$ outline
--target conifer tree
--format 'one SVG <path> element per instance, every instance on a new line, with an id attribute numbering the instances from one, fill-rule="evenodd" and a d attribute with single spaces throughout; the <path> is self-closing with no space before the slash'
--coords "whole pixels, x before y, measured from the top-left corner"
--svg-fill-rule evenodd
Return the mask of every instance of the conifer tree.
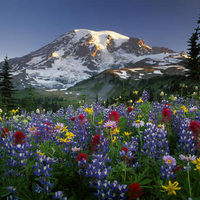
<path id="1" fill-rule="evenodd" d="M 109 104 L 109 102 L 108 97 L 105 103 L 105 107 L 108 108 Z"/>
<path id="2" fill-rule="evenodd" d="M 198 25 L 197 30 L 200 31 L 200 15 L 199 13 L 199 18 L 197 22 Z M 199 32 L 199 34 L 200 34 L 200 33 Z"/>
<path id="3" fill-rule="evenodd" d="M 29 111 L 37 110 L 36 109 L 36 102 L 33 89 L 31 85 L 28 90 L 27 106 L 26 110 L 27 109 Z"/>
<path id="4" fill-rule="evenodd" d="M 126 86 L 125 88 L 124 84 L 123 82 L 123 87 L 121 92 L 121 96 L 120 103 L 124 103 L 126 106 L 127 97 L 126 92 L 127 94 Z"/>
<path id="5" fill-rule="evenodd" d="M 13 79 L 12 75 L 10 71 L 9 64 L 6 55 L 4 62 L 4 66 L 3 64 L 2 70 L 0 74 L 0 84 L 1 102 L 2 106 L 3 104 L 4 109 L 6 112 L 11 111 L 14 107 L 15 109 L 16 104 L 16 100 L 13 96 L 15 91 L 14 88 L 12 80 Z"/>
<path id="6" fill-rule="evenodd" d="M 199 39 L 198 34 L 197 29 L 192 35 L 188 42 L 189 44 L 187 45 L 191 48 L 187 49 L 190 51 L 188 51 L 189 57 L 187 61 L 187 66 L 185 67 L 189 69 L 188 74 L 189 76 L 190 74 L 193 78 L 198 79 L 200 77 L 200 73 L 199 58 L 199 54 L 198 37 Z"/>
<path id="7" fill-rule="evenodd" d="M 193 78 L 199 80 L 200 80 L 200 43 L 198 43 L 200 38 L 200 27 L 198 26 L 195 30 L 195 31 L 190 38 L 188 42 L 189 49 L 188 50 L 189 58 L 187 59 L 187 63 L 186 68 L 190 70 L 186 73 L 189 75 Z M 200 16 L 199 18 L 196 24 L 200 24 Z"/>
<path id="8" fill-rule="evenodd" d="M 97 103 L 99 99 L 98 94 L 97 92 L 96 94 L 96 103 Z"/>

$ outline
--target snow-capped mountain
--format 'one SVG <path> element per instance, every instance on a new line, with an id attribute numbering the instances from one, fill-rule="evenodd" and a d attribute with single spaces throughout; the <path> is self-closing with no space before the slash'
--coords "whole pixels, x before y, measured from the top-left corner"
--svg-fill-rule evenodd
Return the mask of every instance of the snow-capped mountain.
<path id="1" fill-rule="evenodd" d="M 22 57 L 10 59 L 9 62 L 13 72 L 14 80 L 18 87 L 22 89 L 30 84 L 36 87 L 52 89 L 55 88 L 65 89 L 70 87 L 81 81 L 108 69 L 119 70 L 115 73 L 120 73 L 120 68 L 131 68 L 155 66 L 160 66 L 171 67 L 171 65 L 177 65 L 184 59 L 185 55 L 176 53 L 172 50 L 162 47 L 150 47 L 144 43 L 142 39 L 136 38 L 131 38 L 112 31 L 94 31 L 83 29 L 78 29 L 58 37 L 57 39 L 36 51 L 30 53 Z M 159 69 L 155 72 L 159 75 Z M 122 73 L 123 78 L 125 78 L 123 71 Z M 1 68 L 4 63 L 0 63 Z"/>

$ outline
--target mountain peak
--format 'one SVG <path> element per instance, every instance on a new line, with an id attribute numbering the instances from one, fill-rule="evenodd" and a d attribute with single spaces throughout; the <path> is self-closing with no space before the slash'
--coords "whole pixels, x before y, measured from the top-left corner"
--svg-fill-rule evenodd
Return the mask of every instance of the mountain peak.
<path id="1" fill-rule="evenodd" d="M 105 46 L 109 39 L 109 36 L 111 36 L 114 41 L 115 39 L 115 43 L 116 47 L 120 46 L 123 43 L 128 41 L 129 39 L 129 37 L 120 34 L 113 31 L 107 31 L 109 30 L 101 31 L 96 31 L 85 29 L 75 29 L 74 31 L 76 34 L 73 39 L 75 43 L 76 42 L 77 42 L 82 38 L 90 34 L 93 37 L 94 43 L 101 44 L 100 46 L 103 45 L 102 49 L 103 48 L 105 48 Z"/>
<path id="2" fill-rule="evenodd" d="M 30 84 L 33 86 L 41 88 L 68 88 L 81 81 L 108 69 L 134 68 L 136 67 L 162 65 L 176 64 L 180 62 L 180 56 L 174 58 L 173 51 L 164 47 L 150 47 L 144 43 L 143 39 L 128 37 L 112 31 L 105 30 L 103 31 L 96 31 L 85 29 L 76 29 L 74 30 L 62 35 L 50 43 L 43 47 L 20 58 L 9 59 L 9 63 L 13 71 L 17 83 L 21 88 L 26 87 Z M 4 63 L 0 63 L 1 68 Z M 168 51 L 168 55 L 164 54 Z"/>

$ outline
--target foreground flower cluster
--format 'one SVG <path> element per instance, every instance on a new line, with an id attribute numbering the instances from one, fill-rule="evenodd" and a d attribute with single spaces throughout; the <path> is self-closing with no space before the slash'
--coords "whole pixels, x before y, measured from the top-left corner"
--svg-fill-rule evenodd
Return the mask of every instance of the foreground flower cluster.
<path id="1" fill-rule="evenodd" d="M 107 108 L 103 107 L 101 101 L 90 105 L 86 104 L 75 110 L 70 106 L 66 109 L 62 108 L 55 113 L 37 110 L 36 112 L 29 113 L 22 111 L 11 112 L 9 117 L 2 112 L 0 126 L 1 130 L 0 137 L 0 199 L 45 199 L 104 200 L 120 200 L 127 199 L 131 200 L 146 199 L 198 199 L 200 195 L 199 185 L 200 181 L 200 105 L 198 101 L 177 97 L 172 101 L 167 101 L 148 103 L 148 93 L 145 91 L 138 101 L 129 106 L 119 105 L 113 105 Z"/>

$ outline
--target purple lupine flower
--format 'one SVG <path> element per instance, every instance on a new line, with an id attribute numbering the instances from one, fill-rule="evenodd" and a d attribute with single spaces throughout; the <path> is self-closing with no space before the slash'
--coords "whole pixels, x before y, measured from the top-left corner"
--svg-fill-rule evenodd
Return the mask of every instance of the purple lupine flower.
<path id="1" fill-rule="evenodd" d="M 166 135 L 167 137 L 167 132 L 162 129 L 158 128 L 155 124 L 149 124 L 147 129 L 142 133 L 144 141 L 142 152 L 144 155 L 148 155 L 153 159 L 159 159 L 163 156 L 168 154 L 169 150 L 168 139 L 167 141 Z"/>

